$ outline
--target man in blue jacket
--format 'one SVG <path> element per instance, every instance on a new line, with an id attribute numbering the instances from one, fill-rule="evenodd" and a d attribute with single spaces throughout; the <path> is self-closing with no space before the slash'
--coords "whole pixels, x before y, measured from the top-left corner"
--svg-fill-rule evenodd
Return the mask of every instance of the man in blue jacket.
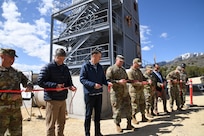
<path id="1" fill-rule="evenodd" d="M 92 111 L 94 108 L 95 115 L 94 119 L 95 127 L 95 136 L 102 136 L 101 132 L 100 131 L 100 121 L 101 115 L 102 101 L 103 83 L 104 85 L 108 85 L 108 84 L 106 80 L 105 73 L 102 67 L 99 63 L 99 62 L 101 58 L 101 51 L 98 49 L 96 49 L 91 52 L 91 60 L 87 62 L 84 63 L 81 69 L 80 74 L 80 81 L 83 85 L 84 91 L 84 99 L 86 107 L 85 119 L 84 126 L 85 130 L 85 134 L 86 136 L 90 136 L 90 131 L 91 119 Z"/>
<path id="2" fill-rule="evenodd" d="M 64 63 L 64 60 L 66 56 L 66 52 L 61 48 L 57 48 L 55 52 L 54 61 L 53 61 L 49 63 L 41 69 L 41 70 L 38 77 L 38 82 L 39 86 L 45 88 L 44 95 L 44 99 L 46 102 L 46 129 L 47 136 L 55 136 L 55 125 L 57 122 L 57 135 L 60 136 L 64 136 L 63 132 L 66 118 L 66 100 L 69 88 L 72 91 L 76 91 L 76 87 L 73 86 L 72 79 L 70 74 L 69 69 Z"/>

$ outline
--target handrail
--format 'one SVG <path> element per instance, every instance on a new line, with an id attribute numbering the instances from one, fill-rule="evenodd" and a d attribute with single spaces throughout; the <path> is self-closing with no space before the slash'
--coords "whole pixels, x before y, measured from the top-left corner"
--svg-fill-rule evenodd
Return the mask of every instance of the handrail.
<path id="1" fill-rule="evenodd" d="M 61 33 L 60 31 L 56 32 L 56 30 L 54 30 L 57 34 L 58 36 L 54 35 L 56 36 L 56 38 L 61 36 L 61 34 L 69 35 L 82 31 L 92 28 L 95 26 L 99 25 L 100 24 L 108 23 L 108 9 L 103 9 L 105 10 L 102 10 L 92 14 L 89 14 L 89 15 L 78 18 L 78 20 L 74 23 L 70 29 L 65 29 L 61 30 Z M 121 19 L 117 13 L 113 11 L 113 22 L 117 28 L 118 27 L 120 30 L 122 27 Z M 67 33 L 65 34 L 64 32 L 66 31 Z"/>

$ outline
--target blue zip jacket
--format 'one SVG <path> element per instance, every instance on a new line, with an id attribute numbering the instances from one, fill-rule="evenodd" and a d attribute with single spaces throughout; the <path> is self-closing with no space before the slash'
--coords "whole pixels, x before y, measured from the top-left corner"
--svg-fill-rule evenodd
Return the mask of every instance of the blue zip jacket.
<path id="1" fill-rule="evenodd" d="M 66 89 L 62 91 L 56 92 L 58 91 L 49 90 L 49 88 L 56 88 L 57 84 L 64 84 L 64 87 L 68 87 L 73 85 L 71 77 L 69 70 L 69 69 L 65 64 L 59 65 L 57 65 L 55 61 L 53 61 L 44 66 L 41 70 L 38 77 L 38 85 L 43 88 L 45 88 L 44 95 L 44 100 L 64 100 L 67 98 L 68 90 Z"/>
<path id="2" fill-rule="evenodd" d="M 101 66 L 98 62 L 98 64 L 96 64 L 97 68 L 97 72 L 93 65 L 92 65 L 89 60 L 89 62 L 85 62 L 82 66 L 81 70 L 80 71 L 80 81 L 83 85 L 84 93 L 87 94 L 93 94 L 102 93 L 103 89 L 102 88 L 98 89 L 94 89 L 95 83 L 97 83 L 101 85 L 108 85 L 102 65 Z"/>

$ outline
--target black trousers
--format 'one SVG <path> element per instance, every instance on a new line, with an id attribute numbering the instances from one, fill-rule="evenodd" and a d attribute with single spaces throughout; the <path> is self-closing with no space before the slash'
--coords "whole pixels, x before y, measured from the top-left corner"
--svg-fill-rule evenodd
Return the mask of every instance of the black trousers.
<path id="1" fill-rule="evenodd" d="M 86 136 L 90 136 L 90 132 L 91 120 L 91 116 L 94 108 L 94 118 L 95 132 L 95 136 L 99 135 L 100 133 L 100 122 L 101 116 L 102 100 L 102 94 L 96 95 L 94 95 L 84 94 L 84 98 L 86 107 L 85 119 L 84 126 L 85 130 L 85 134 Z"/>

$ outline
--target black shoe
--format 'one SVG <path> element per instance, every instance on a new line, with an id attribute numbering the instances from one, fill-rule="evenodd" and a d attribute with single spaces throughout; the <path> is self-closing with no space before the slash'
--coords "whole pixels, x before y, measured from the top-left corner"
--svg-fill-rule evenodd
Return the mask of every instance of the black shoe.
<path id="1" fill-rule="evenodd" d="M 98 134 L 95 134 L 95 136 L 104 136 L 100 133 L 96 133 Z"/>
<path id="2" fill-rule="evenodd" d="M 182 111 L 182 110 L 179 106 L 177 109 L 178 111 Z"/>
<path id="3" fill-rule="evenodd" d="M 156 115 L 153 111 L 151 114 L 153 116 L 157 116 L 157 113 Z"/>

